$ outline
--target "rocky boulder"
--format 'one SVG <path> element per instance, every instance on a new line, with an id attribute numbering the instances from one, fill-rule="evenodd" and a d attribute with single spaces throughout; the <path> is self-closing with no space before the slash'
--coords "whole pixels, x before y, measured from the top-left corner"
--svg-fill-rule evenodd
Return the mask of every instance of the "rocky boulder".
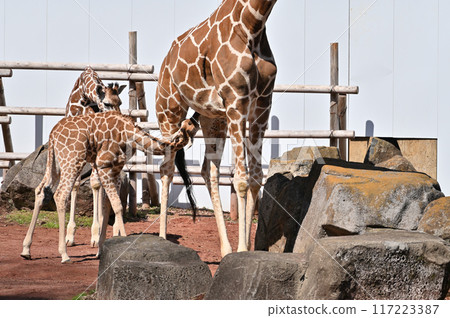
<path id="1" fill-rule="evenodd" d="M 444 197 L 430 203 L 426 208 L 423 216 L 418 225 L 418 230 L 437 236 L 438 236 L 447 241 L 450 241 L 450 197 Z"/>
<path id="2" fill-rule="evenodd" d="M 300 176 L 304 177 L 308 176 L 314 162 L 317 161 L 321 164 L 324 158 L 333 159 L 340 159 L 339 149 L 335 147 L 321 147 L 307 146 L 305 147 L 298 147 L 286 152 L 280 158 L 271 159 L 267 178 L 269 178 L 277 173 L 285 174 L 286 172 L 290 173 L 293 177 Z"/>
<path id="3" fill-rule="evenodd" d="M 338 236 L 364 233 L 367 228 L 391 228 L 409 230 L 416 229 L 426 207 L 429 203 L 443 196 L 437 181 L 421 173 L 385 171 L 349 168 L 332 165 L 324 165 L 314 186 L 308 210 L 304 218 L 295 243 L 294 252 L 304 253 L 308 254 L 315 245 L 315 240 L 328 236 Z"/>
<path id="4" fill-rule="evenodd" d="M 255 250 L 261 250 L 280 253 L 287 252 L 292 252 L 294 246 L 300 223 L 304 216 L 301 202 L 304 202 L 305 193 L 306 179 L 301 177 L 296 177 L 292 179 L 292 175 L 288 173 L 284 174 L 277 173 L 268 180 L 264 188 L 264 194 L 260 205 L 258 219 L 258 224 L 255 242 Z"/>
<path id="5" fill-rule="evenodd" d="M 409 160 L 403 157 L 398 145 L 395 141 L 391 141 L 375 137 L 371 137 L 369 141 L 369 146 L 365 158 L 364 163 L 372 164 L 377 167 L 387 168 L 387 169 L 400 171 L 411 172 L 417 171 L 416 170 Z"/>
<path id="6" fill-rule="evenodd" d="M 206 264 L 202 262 L 194 250 L 175 244 L 154 235 L 134 235 L 126 237 L 114 237 L 106 241 L 101 249 L 97 288 L 98 299 L 113 299 L 117 300 L 132 299 L 152 299 L 156 300 L 169 299 L 189 299 L 202 298 L 209 288 L 212 282 L 211 272 Z"/>
<path id="7" fill-rule="evenodd" d="M 305 274 L 306 266 L 305 258 L 299 254 L 278 254 L 259 251 L 254 252 L 244 252 L 228 254 L 222 260 L 214 278 L 212 285 L 205 298 L 212 300 L 268 300 L 272 299 L 281 300 L 287 300 L 296 299 L 297 294 L 302 282 L 302 278 Z"/>
<path id="8" fill-rule="evenodd" d="M 262 250 L 281 253 L 286 252 L 292 252 L 299 227 L 307 210 L 307 206 L 311 195 L 311 181 L 308 177 L 314 164 L 318 162 L 323 164 L 326 160 L 335 159 L 339 159 L 339 150 L 335 147 L 299 147 L 285 153 L 279 158 L 272 159 L 269 168 L 268 179 L 263 189 L 263 194 L 260 206 L 258 212 L 258 224 L 255 242 L 255 250 Z"/>
<path id="9" fill-rule="evenodd" d="M 329 300 L 344 299 L 382 299 L 397 300 L 401 299 L 410 300 L 415 299 L 420 300 L 443 299 L 447 294 L 449 287 L 450 255 L 450 249 L 441 239 L 424 233 L 395 230 L 378 230 L 377 232 L 351 236 L 325 238 L 318 240 L 310 257 L 303 284 L 296 299 L 325 299 Z"/>
<path id="10" fill-rule="evenodd" d="M 48 143 L 36 149 L 32 154 L 12 167 L 5 176 L 1 188 L 1 195 L 4 199 L 9 198 L 16 209 L 21 209 L 25 208 L 34 209 L 35 189 L 43 179 L 45 171 L 47 159 L 47 153 Z M 86 165 L 82 172 L 82 176 L 85 176 L 80 185 L 80 189 L 78 193 L 77 202 L 77 214 L 91 216 L 92 214 L 92 192 L 89 179 L 90 171 L 90 165 Z M 126 199 L 128 183 L 126 174 L 122 172 L 121 176 L 122 180 L 121 199 L 126 205 Z M 43 210 L 56 210 L 56 206 L 53 200 L 43 206 Z M 54 187 L 53 191 L 57 190 Z"/>

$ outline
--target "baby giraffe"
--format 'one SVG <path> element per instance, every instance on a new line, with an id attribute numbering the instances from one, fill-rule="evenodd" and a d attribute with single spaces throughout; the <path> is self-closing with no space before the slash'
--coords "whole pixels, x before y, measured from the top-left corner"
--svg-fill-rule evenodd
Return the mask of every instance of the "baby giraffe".
<path id="1" fill-rule="evenodd" d="M 152 136 L 136 126 L 132 118 L 115 111 L 97 113 L 80 116 L 64 118 L 55 125 L 50 134 L 46 170 L 43 180 L 35 190 L 35 204 L 32 219 L 24 241 L 21 256 L 26 259 L 31 259 L 30 249 L 33 234 L 39 213 L 44 201 L 50 199 L 53 187 L 57 185 L 54 197 L 57 208 L 59 227 L 59 252 L 62 258 L 62 263 L 70 262 L 65 242 L 65 214 L 67 202 L 71 191 L 85 164 L 89 161 L 97 173 L 100 181 L 109 199 L 115 215 L 115 222 L 113 228 L 113 236 L 126 236 L 122 215 L 122 205 L 118 194 L 120 182 L 119 176 L 129 154 L 136 149 L 162 155 L 167 151 L 175 151 L 184 147 L 196 133 L 198 126 L 186 119 L 179 131 L 167 142 Z M 99 244 L 99 248 L 105 239 L 108 217 L 104 215 Z"/>

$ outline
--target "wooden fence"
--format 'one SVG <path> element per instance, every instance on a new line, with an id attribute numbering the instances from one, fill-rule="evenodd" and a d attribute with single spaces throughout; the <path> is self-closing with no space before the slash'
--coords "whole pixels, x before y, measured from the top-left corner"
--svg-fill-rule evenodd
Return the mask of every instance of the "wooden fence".
<path id="1" fill-rule="evenodd" d="M 330 145 L 339 147 L 342 156 L 345 160 L 347 155 L 346 139 L 355 137 L 355 133 L 351 130 L 346 130 L 346 108 L 348 94 L 358 94 L 359 88 L 355 86 L 340 86 L 338 78 L 338 43 L 332 43 L 330 47 L 330 85 L 276 85 L 273 92 L 288 93 L 299 93 L 330 94 L 330 126 L 328 130 L 313 131 L 295 130 L 268 130 L 264 138 L 325 138 L 330 139 Z M 10 129 L 11 119 L 10 115 L 31 115 L 64 116 L 66 108 L 58 107 L 32 107 L 6 106 L 3 78 L 13 76 L 13 69 L 28 70 L 83 71 L 87 65 L 80 63 L 56 63 L 18 62 L 0 61 L 0 123 L 2 127 L 4 144 L 6 152 L 0 153 L 0 169 L 7 169 L 17 160 L 21 160 L 27 157 L 29 153 L 14 153 Z M 148 122 L 148 112 L 146 104 L 143 82 L 147 81 L 156 82 L 158 78 L 152 65 L 145 65 L 137 64 L 136 32 L 129 32 L 130 54 L 129 64 L 89 64 L 97 72 L 102 80 L 125 80 L 129 82 L 129 109 L 121 111 L 140 120 L 139 125 L 145 129 L 152 130 L 158 130 L 157 123 Z M 134 156 L 124 168 L 130 175 L 129 198 L 129 211 L 134 215 L 136 211 L 137 196 L 136 191 L 136 173 L 143 172 L 143 204 L 159 205 L 156 181 L 154 174 L 159 173 L 159 167 L 153 164 L 151 156 L 143 157 Z M 233 203 L 236 199 L 232 183 L 233 167 L 222 167 L 219 184 L 231 186 L 231 207 L 237 206 Z M 193 184 L 205 184 L 200 175 L 200 167 L 188 166 L 188 170 L 193 176 Z M 174 176 L 174 184 L 184 184 L 180 177 Z M 195 138 L 201 138 L 203 135 L 200 129 Z M 236 211 L 232 208 L 232 217 L 236 218 Z M 266 169 L 263 175 L 267 175 Z"/>

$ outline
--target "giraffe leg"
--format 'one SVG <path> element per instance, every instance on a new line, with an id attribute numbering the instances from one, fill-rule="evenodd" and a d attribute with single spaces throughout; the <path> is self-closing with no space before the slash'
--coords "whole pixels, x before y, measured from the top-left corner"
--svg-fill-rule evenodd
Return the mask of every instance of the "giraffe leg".
<path id="1" fill-rule="evenodd" d="M 206 119 L 202 120 L 203 117 L 200 117 L 201 124 L 205 139 L 206 147 L 204 161 L 202 167 L 202 176 L 209 191 L 213 206 L 216 222 L 218 229 L 222 257 L 232 252 L 232 248 L 228 239 L 222 207 L 220 198 L 219 185 L 220 172 L 219 170 L 225 142 L 226 134 L 226 120 L 222 119 Z"/>
<path id="2" fill-rule="evenodd" d="M 246 143 L 246 147 L 249 169 L 249 188 L 247 194 L 246 219 L 246 236 L 245 241 L 248 248 L 250 250 L 251 241 L 250 243 L 252 221 L 260 189 L 263 181 L 262 160 L 262 145 L 264 140 L 264 136 L 269 118 L 272 99 L 272 93 L 268 93 L 259 97 L 256 102 L 254 108 L 253 106 L 250 112 L 249 117 L 250 128 L 249 126 L 249 136 Z M 273 76 L 265 79 L 268 83 L 267 88 L 269 92 L 272 91 L 274 79 Z M 257 64 L 260 65 L 265 64 L 267 68 L 268 62 L 262 60 Z"/>
<path id="3" fill-rule="evenodd" d="M 57 171 L 56 166 L 54 155 L 53 143 L 50 140 L 48 148 L 48 155 L 45 174 L 43 179 L 35 190 L 35 201 L 33 213 L 31 222 L 26 235 L 23 242 L 23 248 L 21 256 L 26 259 L 31 259 L 30 248 L 34 231 L 37 221 L 39 213 L 43 205 L 44 200 L 46 195 L 46 188 L 52 188 L 55 184 L 59 182 L 59 176 Z"/>
<path id="4" fill-rule="evenodd" d="M 102 190 L 100 181 L 98 175 L 97 170 L 93 167 L 90 182 L 93 194 L 93 222 L 91 228 L 91 247 L 97 246 L 99 241 L 100 235 L 100 230 L 99 215 L 102 214 L 102 203 L 103 205 L 102 198 L 103 190 Z"/>
<path id="5" fill-rule="evenodd" d="M 159 236 L 166 239 L 167 227 L 167 217 L 169 194 L 170 184 L 172 183 L 174 171 L 174 163 L 175 153 L 165 153 L 164 161 L 161 165 L 160 169 L 162 186 L 161 193 L 160 219 L 160 232 Z"/>
<path id="6" fill-rule="evenodd" d="M 107 199 L 102 202 L 104 202 L 104 206 L 102 210 L 100 210 L 99 219 L 101 226 L 100 236 L 98 244 L 98 251 L 96 255 L 97 258 L 99 258 L 101 253 L 101 248 L 103 244 L 106 239 L 106 233 L 109 219 L 109 215 L 111 210 L 111 205 L 109 199 Z M 104 196 L 104 191 L 102 188 L 101 195 Z"/>
<path id="7" fill-rule="evenodd" d="M 112 168 L 104 168 L 98 170 L 98 174 L 100 178 L 101 183 L 108 197 L 110 203 L 115 214 L 115 222 L 113 226 L 113 236 L 126 236 L 126 233 L 123 221 L 123 210 L 121 201 L 119 195 L 120 188 L 118 186 L 120 183 L 119 177 L 113 174 Z M 104 218 L 103 223 L 107 222 Z"/>
<path id="8" fill-rule="evenodd" d="M 248 179 L 246 163 L 246 155 L 244 145 L 246 119 L 244 115 L 246 112 L 246 108 L 248 105 L 248 101 L 235 100 L 227 109 L 228 127 L 230 137 L 235 158 L 235 171 L 233 179 L 233 184 L 236 190 L 238 202 L 239 242 L 237 251 L 239 252 L 248 250 L 246 242 L 246 198 L 248 187 Z"/>
<path id="9" fill-rule="evenodd" d="M 76 206 L 77 194 L 79 190 L 81 179 L 81 175 L 77 180 L 71 193 L 71 199 L 70 216 L 69 221 L 67 227 L 67 232 L 65 240 L 67 246 L 73 246 L 74 244 L 74 237 L 76 229 L 75 216 Z"/>
<path id="10" fill-rule="evenodd" d="M 28 229 L 26 236 L 23 242 L 23 248 L 21 256 L 26 259 L 31 259 L 30 248 L 34 231 L 37 221 L 39 213 L 43 205 L 44 197 L 45 197 L 44 190 L 49 184 L 50 180 L 45 177 L 41 183 L 35 190 L 35 201 L 33 213 L 31 222 Z"/>
<path id="11" fill-rule="evenodd" d="M 62 259 L 62 263 L 67 263 L 71 261 L 67 253 L 67 246 L 65 240 L 65 214 L 67 202 L 70 195 L 72 189 L 79 175 L 84 164 L 79 164 L 72 167 L 69 165 L 61 167 L 61 181 L 55 193 L 54 197 L 57 209 L 58 216 L 59 230 L 59 246 L 58 250 L 61 255 Z"/>

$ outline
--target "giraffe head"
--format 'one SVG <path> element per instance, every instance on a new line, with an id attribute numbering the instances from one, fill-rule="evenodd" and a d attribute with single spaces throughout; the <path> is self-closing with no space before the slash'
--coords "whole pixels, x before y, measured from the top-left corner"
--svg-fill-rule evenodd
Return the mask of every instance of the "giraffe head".
<path id="1" fill-rule="evenodd" d="M 193 143 L 193 139 L 195 135 L 199 129 L 199 123 L 198 121 L 200 114 L 196 112 L 191 118 L 184 120 L 181 124 L 179 131 L 172 137 L 172 141 L 175 145 L 175 148 L 178 149 L 182 148 L 186 145 L 189 149 Z"/>
<path id="2" fill-rule="evenodd" d="M 110 83 L 106 86 L 99 84 L 97 85 L 96 90 L 99 100 L 98 106 L 100 111 L 108 111 L 113 110 L 120 111 L 120 106 L 122 103 L 119 95 L 123 90 L 127 86 L 125 85 L 119 86 L 117 82 L 115 83 Z"/>

